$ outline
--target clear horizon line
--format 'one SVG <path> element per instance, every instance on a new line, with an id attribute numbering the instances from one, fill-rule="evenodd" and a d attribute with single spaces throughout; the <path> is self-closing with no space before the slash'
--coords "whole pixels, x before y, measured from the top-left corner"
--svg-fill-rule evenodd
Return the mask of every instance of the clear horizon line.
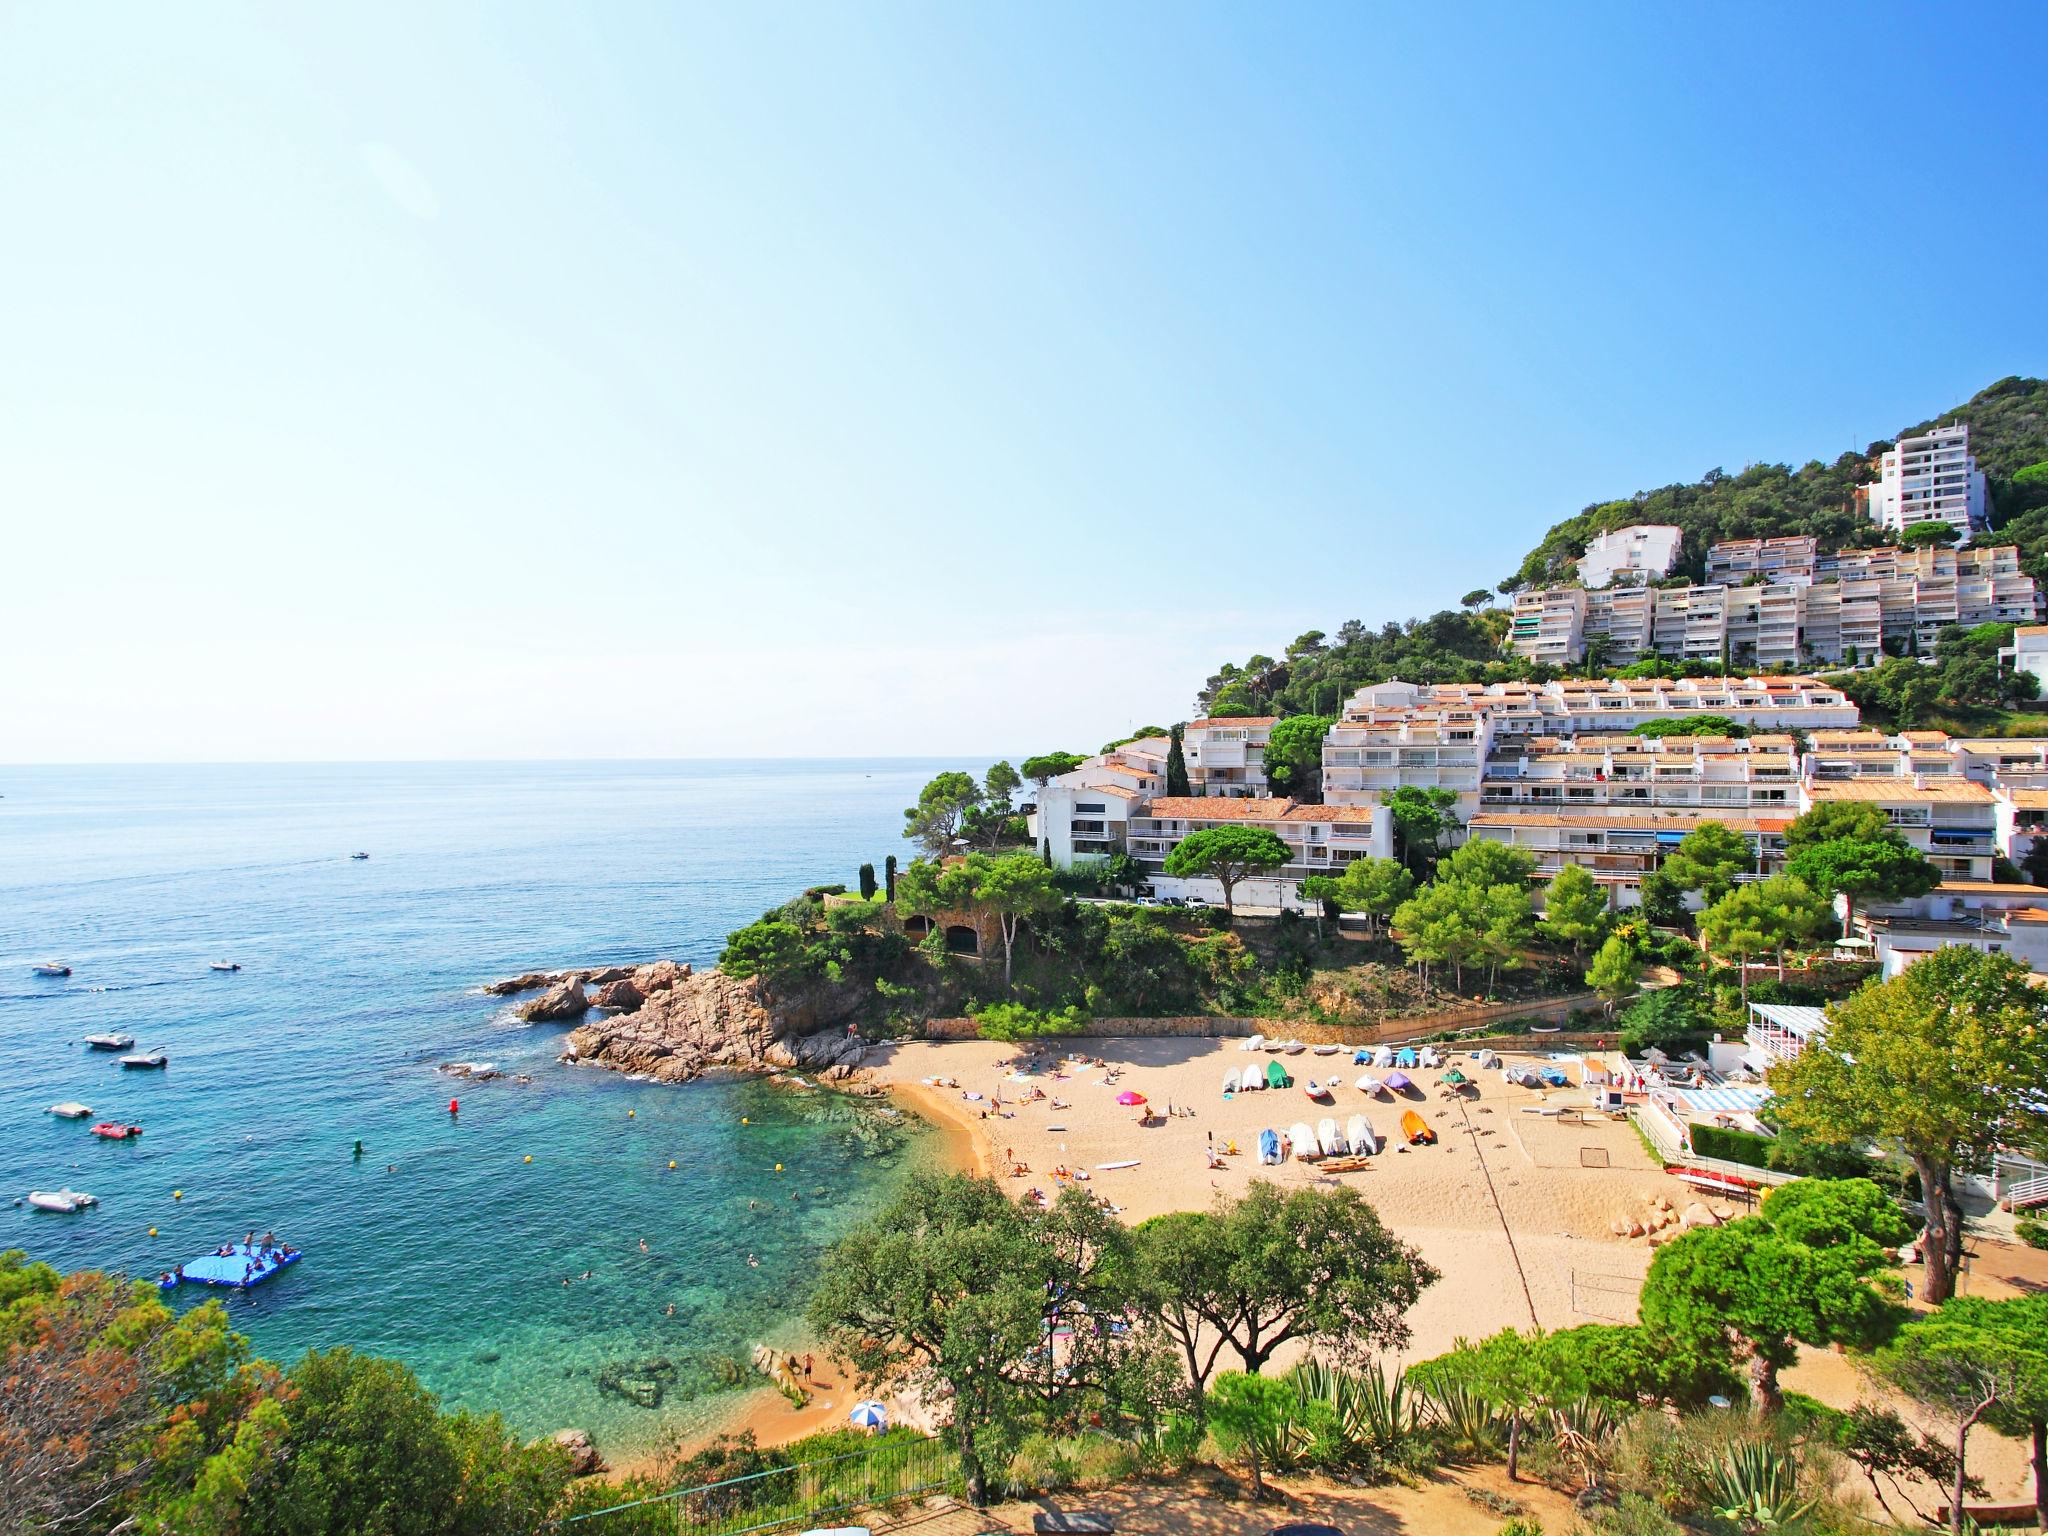
<path id="1" fill-rule="evenodd" d="M 935 752 L 915 754 L 774 755 L 766 754 L 628 756 L 616 757 L 497 757 L 232 759 L 192 758 L 0 761 L 0 773 L 14 770 L 65 768 L 293 767 L 416 767 L 450 765 L 496 766 L 589 765 L 758 762 L 771 763 L 913 763 L 943 761 L 999 761 L 1005 754 Z"/>

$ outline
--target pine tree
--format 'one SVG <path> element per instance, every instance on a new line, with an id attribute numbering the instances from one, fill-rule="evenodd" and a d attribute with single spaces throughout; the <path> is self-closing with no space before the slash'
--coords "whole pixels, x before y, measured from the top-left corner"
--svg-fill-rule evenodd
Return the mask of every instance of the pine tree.
<path id="1" fill-rule="evenodd" d="M 1187 775 L 1183 751 L 1183 739 L 1184 725 L 1176 723 L 1172 728 L 1166 770 L 1166 792 L 1168 796 L 1187 796 L 1191 794 L 1190 782 Z"/>

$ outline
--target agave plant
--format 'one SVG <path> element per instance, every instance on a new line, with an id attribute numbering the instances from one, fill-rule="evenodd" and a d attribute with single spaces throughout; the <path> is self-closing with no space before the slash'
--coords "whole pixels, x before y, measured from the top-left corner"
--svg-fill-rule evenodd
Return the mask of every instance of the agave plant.
<path id="1" fill-rule="evenodd" d="M 1711 1500 L 1721 1517 L 1735 1523 L 1746 1536 L 1759 1536 L 1763 1533 L 1795 1533 L 1801 1531 L 1819 1501 L 1801 1497 L 1797 1488 L 1799 1467 L 1791 1451 L 1766 1441 L 1741 1441 L 1727 1449 L 1711 1473 Z"/>
<path id="2" fill-rule="evenodd" d="M 1503 1444 L 1505 1431 L 1503 1416 L 1485 1399 L 1468 1385 L 1454 1380 L 1439 1380 L 1430 1382 L 1422 1394 L 1427 1418 L 1440 1428 L 1456 1450 L 1468 1456 L 1486 1456 L 1497 1452 Z"/>
<path id="3" fill-rule="evenodd" d="M 1375 1362 L 1358 1372 L 1344 1371 L 1319 1360 L 1309 1360 L 1296 1367 L 1289 1379 L 1303 1399 L 1328 1409 L 1327 1423 L 1336 1442 L 1331 1448 L 1336 1458 L 1385 1460 L 1423 1428 L 1421 1405 L 1400 1371 L 1388 1372 Z"/>

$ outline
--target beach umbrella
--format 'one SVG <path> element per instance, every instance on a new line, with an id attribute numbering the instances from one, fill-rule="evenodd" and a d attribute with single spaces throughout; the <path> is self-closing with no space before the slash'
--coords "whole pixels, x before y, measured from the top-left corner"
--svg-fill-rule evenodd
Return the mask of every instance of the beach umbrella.
<path id="1" fill-rule="evenodd" d="M 1117 1096 L 1116 1103 L 1123 1106 L 1133 1106 L 1145 1104 L 1147 1101 L 1144 1095 L 1133 1090 L 1126 1090 Z"/>
<path id="2" fill-rule="evenodd" d="M 878 1430 L 885 1428 L 887 1423 L 887 1412 L 883 1404 L 874 1400 L 866 1400 L 856 1405 L 849 1415 L 850 1421 L 854 1426 Z"/>

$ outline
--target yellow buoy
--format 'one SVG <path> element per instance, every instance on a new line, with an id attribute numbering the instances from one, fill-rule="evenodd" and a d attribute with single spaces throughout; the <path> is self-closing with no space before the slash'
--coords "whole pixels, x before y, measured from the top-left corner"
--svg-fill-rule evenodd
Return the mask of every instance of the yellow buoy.
<path id="1" fill-rule="evenodd" d="M 182 1196 L 183 1192 L 180 1188 L 179 1190 L 174 1190 L 172 1196 L 174 1200 L 182 1200 Z"/>
<path id="2" fill-rule="evenodd" d="M 667 1165 L 670 1170 L 676 1169 L 677 1165 L 676 1160 L 670 1160 Z"/>
<path id="3" fill-rule="evenodd" d="M 775 1171 L 779 1173 L 783 1171 L 783 1166 L 780 1162 L 774 1165 Z"/>
<path id="4" fill-rule="evenodd" d="M 750 1122 L 748 1117 L 743 1116 L 741 1123 L 744 1126 L 748 1126 Z"/>
<path id="5" fill-rule="evenodd" d="M 524 1157 L 524 1163 L 529 1164 L 533 1161 L 532 1156 L 529 1154 Z"/>
<path id="6" fill-rule="evenodd" d="M 153 1226 L 148 1229 L 148 1237 L 155 1238 L 158 1234 L 158 1229 Z"/>
<path id="7" fill-rule="evenodd" d="M 632 1109 L 628 1109 L 628 1117 L 632 1118 L 636 1116 L 636 1111 Z"/>

